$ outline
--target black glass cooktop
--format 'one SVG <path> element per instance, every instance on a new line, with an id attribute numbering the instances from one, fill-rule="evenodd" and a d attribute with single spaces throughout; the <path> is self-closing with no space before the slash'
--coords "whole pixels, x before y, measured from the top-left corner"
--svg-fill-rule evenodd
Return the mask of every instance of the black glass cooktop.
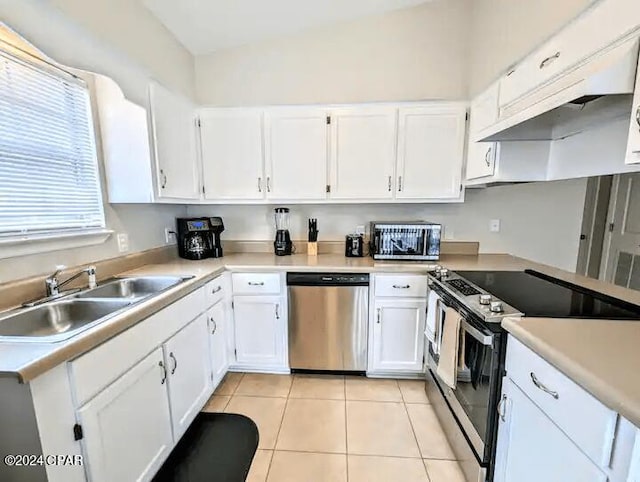
<path id="1" fill-rule="evenodd" d="M 640 320 L 640 306 L 635 305 L 558 280 L 532 270 L 520 271 L 455 271 L 462 277 L 524 313 L 527 317 L 586 318 L 625 319 Z"/>

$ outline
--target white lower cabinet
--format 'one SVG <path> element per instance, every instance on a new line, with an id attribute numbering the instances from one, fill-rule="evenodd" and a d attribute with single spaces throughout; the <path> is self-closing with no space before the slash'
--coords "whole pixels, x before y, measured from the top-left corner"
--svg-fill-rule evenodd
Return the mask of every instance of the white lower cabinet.
<path id="1" fill-rule="evenodd" d="M 162 348 L 158 348 L 76 412 L 84 434 L 83 442 L 89 480 L 95 482 L 150 480 L 173 448 L 173 441 L 169 402 L 166 385 L 167 380 Z"/>
<path id="2" fill-rule="evenodd" d="M 168 375 L 168 387 L 174 436 L 177 441 L 183 434 L 210 396 L 211 390 L 211 381 L 209 361 L 209 345 L 207 335 L 207 315 L 201 315 L 166 342 L 163 347 L 165 363 Z"/>
<path id="3" fill-rule="evenodd" d="M 221 300 L 209 309 L 207 313 L 211 364 L 212 382 L 214 389 L 220 383 L 227 371 L 229 364 L 229 358 L 227 352 L 227 333 L 225 301 Z"/>
<path id="4" fill-rule="evenodd" d="M 287 369 L 287 337 L 285 299 L 280 296 L 235 296 L 234 301 L 235 354 L 236 366 L 253 369 Z"/>
<path id="5" fill-rule="evenodd" d="M 509 379 L 505 377 L 501 407 L 495 477 L 494 482 L 605 482 L 607 477 L 580 449 L 575 443 L 551 421 L 540 408 L 536 405 Z"/>
<path id="6" fill-rule="evenodd" d="M 382 300 L 376 299 L 375 303 L 372 326 L 372 336 L 370 346 L 372 351 L 368 372 L 372 373 L 379 372 L 393 373 L 412 372 L 418 373 L 423 371 L 423 364 L 424 346 L 423 335 L 425 327 L 426 305 L 426 299 L 409 299 L 395 298 Z"/>

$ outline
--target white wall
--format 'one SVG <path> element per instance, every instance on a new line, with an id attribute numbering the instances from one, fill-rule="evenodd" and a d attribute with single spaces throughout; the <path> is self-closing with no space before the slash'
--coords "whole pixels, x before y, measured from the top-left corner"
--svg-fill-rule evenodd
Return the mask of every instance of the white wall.
<path id="1" fill-rule="evenodd" d="M 472 97 L 486 87 L 510 66 L 522 58 L 555 33 L 595 0 L 474 0 L 470 40 L 469 91 Z"/>
<path id="2" fill-rule="evenodd" d="M 442 223 L 445 227 L 445 237 L 463 241 L 479 241 L 481 253 L 508 253 L 573 271 L 575 270 L 586 188 L 586 179 L 513 185 L 472 190 L 467 190 L 467 198 L 464 204 L 415 205 L 291 205 L 291 230 L 293 239 L 306 239 L 306 224 L 309 217 L 318 218 L 320 240 L 343 240 L 345 234 L 352 232 L 357 225 L 365 225 L 374 220 L 427 220 Z M 226 227 L 222 239 L 237 240 L 270 240 L 274 237 L 273 206 L 190 206 L 187 213 L 194 216 L 207 215 L 222 216 Z M 490 219 L 501 219 L 501 233 L 489 233 Z"/>
<path id="3" fill-rule="evenodd" d="M 197 98 L 202 103 L 216 105 L 291 104 L 302 103 L 334 103 L 428 99 L 466 99 L 466 73 L 469 26 L 472 0 L 435 0 L 421 6 L 313 30 L 308 32 L 196 57 Z"/>
<path id="4" fill-rule="evenodd" d="M 71 66 L 100 72 L 110 76 L 118 81 L 129 98 L 139 103 L 144 103 L 149 79 L 160 75 L 138 64 L 106 42 L 95 37 L 44 2 L 35 0 L 0 0 L 0 19 L 55 60 Z M 175 226 L 175 217 L 184 215 L 186 208 L 182 206 L 149 205 L 143 206 L 106 204 L 107 227 L 116 231 L 129 233 L 131 253 L 164 245 L 164 226 Z M 114 235 L 105 244 L 0 260 L 0 282 L 54 271 L 55 265 L 62 264 L 70 266 L 120 256 Z M 159 79 L 169 85 L 179 78 L 177 84 L 188 85 L 193 74 L 186 69 L 173 71 L 168 65 L 164 70 L 171 75 Z M 153 40 L 153 31 L 147 30 L 144 34 L 152 36 L 149 42 Z M 159 39 L 159 45 L 165 44 Z"/>

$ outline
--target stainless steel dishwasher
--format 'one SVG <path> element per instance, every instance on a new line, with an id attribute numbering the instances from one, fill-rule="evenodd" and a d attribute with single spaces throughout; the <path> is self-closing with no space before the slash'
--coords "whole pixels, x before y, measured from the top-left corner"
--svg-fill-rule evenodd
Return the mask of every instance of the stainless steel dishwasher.
<path id="1" fill-rule="evenodd" d="M 291 370 L 365 371 L 367 366 L 367 329 L 369 294 L 369 274 L 359 274 L 287 273 L 289 313 L 289 358 Z"/>

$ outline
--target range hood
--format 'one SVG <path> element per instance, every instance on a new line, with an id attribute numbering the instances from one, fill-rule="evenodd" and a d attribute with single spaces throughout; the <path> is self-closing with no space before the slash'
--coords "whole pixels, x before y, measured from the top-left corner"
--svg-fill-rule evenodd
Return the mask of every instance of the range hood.
<path id="1" fill-rule="evenodd" d="M 567 138 L 608 122 L 630 117 L 638 59 L 639 38 L 626 41 L 593 56 L 567 72 L 512 103 L 501 107 L 498 121 L 477 134 L 477 139 L 483 141 L 512 141 L 555 140 Z"/>

